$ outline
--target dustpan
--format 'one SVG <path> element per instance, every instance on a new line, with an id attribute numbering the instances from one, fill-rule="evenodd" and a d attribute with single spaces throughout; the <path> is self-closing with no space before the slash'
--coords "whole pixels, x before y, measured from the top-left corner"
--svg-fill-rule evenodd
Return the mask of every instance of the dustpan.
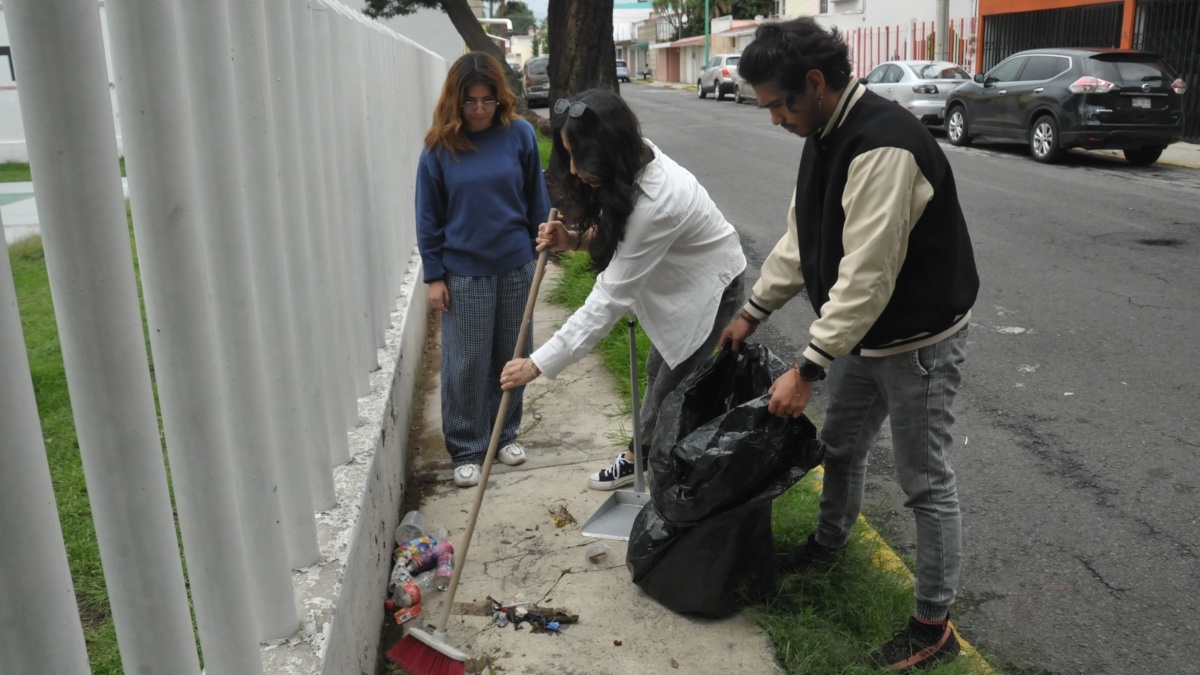
<path id="1" fill-rule="evenodd" d="M 645 489 L 642 452 L 638 370 L 636 340 L 636 320 L 631 312 L 628 316 L 631 390 L 633 417 L 633 440 L 635 472 L 634 490 L 614 490 L 604 504 L 582 525 L 581 533 L 587 537 L 628 541 L 634 520 L 645 504 L 649 503 L 650 495 Z"/>

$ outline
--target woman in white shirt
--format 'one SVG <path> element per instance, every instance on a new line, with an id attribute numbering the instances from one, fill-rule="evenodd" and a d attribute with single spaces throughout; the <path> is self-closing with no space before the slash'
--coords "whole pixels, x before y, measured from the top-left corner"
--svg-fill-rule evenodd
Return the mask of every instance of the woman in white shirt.
<path id="1" fill-rule="evenodd" d="M 647 360 L 647 390 L 641 408 L 643 457 L 647 457 L 661 402 L 687 375 L 712 354 L 721 332 L 740 306 L 745 260 L 737 233 L 693 175 L 641 136 L 638 120 L 623 99 L 608 90 L 591 89 L 555 103 L 552 124 L 555 152 L 552 164 L 566 198 L 565 211 L 578 217 L 578 226 L 568 230 L 560 220 L 540 225 L 537 248 L 558 251 L 584 248 L 590 252 L 598 278 L 586 301 L 545 344 L 527 358 L 510 361 L 501 372 L 502 389 L 521 387 L 542 374 L 552 378 L 587 354 L 627 311 L 634 311 L 653 345 Z M 632 482 L 634 472 L 632 444 L 611 466 L 589 476 L 589 488 L 609 491 Z"/>

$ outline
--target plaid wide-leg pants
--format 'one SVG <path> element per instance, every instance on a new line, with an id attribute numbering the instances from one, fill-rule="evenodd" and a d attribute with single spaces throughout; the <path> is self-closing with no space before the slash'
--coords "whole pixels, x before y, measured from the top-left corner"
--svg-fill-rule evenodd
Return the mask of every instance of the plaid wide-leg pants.
<path id="1" fill-rule="evenodd" d="M 512 357 L 535 268 L 534 261 L 496 275 L 481 277 L 447 276 L 445 280 L 450 297 L 450 310 L 441 316 L 441 397 L 444 440 L 454 466 L 483 463 L 502 396 L 499 380 L 503 367 Z M 522 416 L 523 388 L 513 391 L 499 447 L 515 441 Z M 533 340 L 531 327 L 522 351 L 527 356 L 532 350 Z"/>

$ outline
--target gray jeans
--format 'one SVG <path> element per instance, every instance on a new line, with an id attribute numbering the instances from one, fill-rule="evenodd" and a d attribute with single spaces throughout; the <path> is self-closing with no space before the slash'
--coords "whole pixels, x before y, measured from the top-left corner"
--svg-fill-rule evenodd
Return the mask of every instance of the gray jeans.
<path id="1" fill-rule="evenodd" d="M 710 333 L 694 353 L 673 369 L 667 364 L 656 347 L 652 345 L 647 357 L 646 365 L 647 377 L 646 393 L 640 407 L 642 457 L 644 461 L 648 458 L 661 404 L 666 398 L 692 372 L 711 357 L 723 330 L 733 319 L 742 303 L 744 273 L 740 273 L 725 289 L 720 300 Z M 633 452 L 633 445 L 631 440 L 627 451 Z"/>
<path id="2" fill-rule="evenodd" d="M 825 475 L 816 542 L 829 547 L 843 547 L 861 509 L 869 453 L 886 417 L 891 419 L 893 453 L 899 482 L 907 498 L 905 506 L 913 511 L 917 525 L 916 596 L 917 618 L 929 621 L 942 620 L 954 600 L 962 558 L 961 514 L 950 457 L 953 419 L 951 408 L 960 383 L 967 338 L 967 328 L 935 344 L 914 351 L 886 357 L 843 356 L 835 359 L 828 376 L 829 404 L 820 437 L 826 446 Z"/>

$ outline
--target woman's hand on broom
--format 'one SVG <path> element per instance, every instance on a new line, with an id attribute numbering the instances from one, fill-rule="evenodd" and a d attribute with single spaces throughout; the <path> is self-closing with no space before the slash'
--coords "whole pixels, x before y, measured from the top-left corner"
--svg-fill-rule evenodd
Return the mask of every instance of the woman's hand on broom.
<path id="1" fill-rule="evenodd" d="M 500 379 L 501 389 L 505 391 L 524 386 L 541 375 L 541 371 L 530 358 L 521 358 L 509 361 L 504 367 Z"/>
<path id="2" fill-rule="evenodd" d="M 536 248 L 539 252 L 548 248 L 553 252 L 579 249 L 580 232 L 568 231 L 563 222 L 552 218 L 549 222 L 543 223 L 539 226 Z"/>

